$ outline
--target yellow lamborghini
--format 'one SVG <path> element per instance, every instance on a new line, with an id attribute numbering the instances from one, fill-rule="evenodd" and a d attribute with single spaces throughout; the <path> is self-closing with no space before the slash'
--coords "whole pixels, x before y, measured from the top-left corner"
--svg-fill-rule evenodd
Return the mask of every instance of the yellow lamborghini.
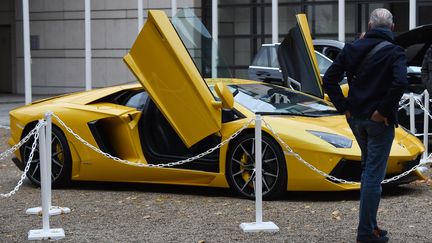
<path id="1" fill-rule="evenodd" d="M 250 124 L 232 140 L 200 159 L 185 163 L 167 164 L 200 154 L 228 139 L 258 114 L 273 128 L 275 134 L 267 126 L 263 126 L 262 144 L 263 166 L 263 194 L 265 199 L 274 198 L 287 191 L 334 191 L 359 189 L 359 184 L 343 184 L 314 172 L 287 151 L 279 138 L 288 145 L 306 161 L 324 172 L 341 179 L 358 181 L 361 173 L 361 160 L 359 148 L 343 116 L 339 115 L 331 104 L 324 100 L 298 91 L 266 83 L 229 78 L 223 69 L 222 60 L 205 54 L 201 47 L 209 49 L 211 38 L 199 22 L 190 19 L 187 11 L 171 22 L 162 11 L 149 11 L 148 19 L 132 48 L 124 58 L 125 62 L 138 79 L 139 83 L 106 88 L 60 96 L 38 101 L 10 112 L 11 137 L 9 141 L 10 146 L 16 144 L 31 130 L 46 111 L 52 111 L 79 136 L 104 152 L 133 163 L 127 164 L 113 160 L 83 144 L 57 120 L 53 118 L 52 163 L 52 182 L 54 186 L 66 185 L 72 181 L 102 181 L 152 183 L 220 187 L 230 188 L 245 197 L 252 198 L 254 194 L 254 122 Z M 417 164 L 424 149 L 420 141 L 402 128 L 397 128 L 387 169 L 387 178 L 403 172 Z M 29 158 L 31 139 L 16 155 L 14 161 L 21 170 Z M 27 176 L 34 184 L 39 184 L 39 159 L 37 154 L 32 160 Z M 405 183 L 421 178 L 421 174 L 416 171 L 394 183 L 398 184 Z M 165 164 L 169 167 L 134 166 L 139 165 Z M 209 74 L 221 78 L 203 79 Z"/>

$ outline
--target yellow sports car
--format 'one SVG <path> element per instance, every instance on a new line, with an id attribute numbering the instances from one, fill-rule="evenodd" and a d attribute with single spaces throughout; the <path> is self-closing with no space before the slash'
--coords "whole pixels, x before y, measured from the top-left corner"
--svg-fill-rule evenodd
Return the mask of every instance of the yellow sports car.
<path id="1" fill-rule="evenodd" d="M 10 112 L 11 137 L 9 141 L 10 146 L 16 144 L 31 130 L 46 111 L 51 111 L 57 116 L 75 133 L 102 151 L 120 159 L 114 160 L 82 143 L 57 120 L 53 117 L 52 164 L 52 182 L 54 186 L 66 185 L 71 181 L 106 181 L 152 183 L 221 187 L 229 187 L 244 197 L 252 198 L 254 194 L 254 123 L 249 123 L 256 114 L 261 114 L 265 122 L 276 132 L 263 125 L 262 145 L 263 165 L 263 195 L 265 199 L 275 198 L 286 191 L 333 191 L 359 189 L 359 184 L 343 184 L 313 171 L 287 151 L 283 143 L 287 144 L 307 162 L 324 172 L 341 179 L 358 181 L 361 173 L 360 150 L 343 116 L 339 115 L 330 103 L 310 95 L 287 88 L 265 83 L 229 78 L 204 79 L 202 75 L 208 73 L 216 77 L 224 74 L 220 59 L 206 57 L 200 47 L 212 47 L 207 42 L 211 39 L 200 23 L 190 19 L 187 11 L 171 23 L 163 11 L 149 11 L 148 19 L 132 48 L 124 59 L 140 83 L 112 87 L 61 96 L 38 101 Z M 420 141 L 402 128 L 397 128 L 387 169 L 387 178 L 403 172 L 417 164 L 424 149 Z M 21 148 L 14 161 L 22 170 L 28 159 L 32 141 Z M 27 176 L 34 184 L 39 184 L 39 159 L 37 154 L 31 163 Z M 398 180 L 396 184 L 406 183 L 422 177 L 420 173 L 416 171 Z M 233 139 L 214 150 L 209 150 L 234 135 L 245 126 L 247 127 Z M 207 155 L 195 161 L 184 160 L 206 151 Z M 215 67 L 208 59 L 216 60 L 219 64 Z"/>

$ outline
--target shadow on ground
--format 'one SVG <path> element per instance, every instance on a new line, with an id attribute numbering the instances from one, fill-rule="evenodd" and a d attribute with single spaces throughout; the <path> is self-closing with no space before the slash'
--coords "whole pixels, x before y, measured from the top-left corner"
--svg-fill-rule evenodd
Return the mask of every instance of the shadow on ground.
<path id="1" fill-rule="evenodd" d="M 190 195 L 212 197 L 226 197 L 239 198 L 239 195 L 227 188 L 216 188 L 192 186 L 172 185 L 137 183 L 102 182 L 83 182 L 73 182 L 72 185 L 61 189 L 62 190 L 75 190 L 120 191 L 141 192 L 162 193 L 176 195 Z M 359 200 L 359 191 L 324 192 L 319 192 L 310 191 L 306 192 L 287 192 L 277 201 L 314 201 L 318 202 L 323 201 L 355 201 Z M 382 198 L 387 198 L 398 197 L 408 195 L 414 195 L 422 193 L 422 189 L 411 184 L 398 186 L 386 187 L 383 188 Z"/>

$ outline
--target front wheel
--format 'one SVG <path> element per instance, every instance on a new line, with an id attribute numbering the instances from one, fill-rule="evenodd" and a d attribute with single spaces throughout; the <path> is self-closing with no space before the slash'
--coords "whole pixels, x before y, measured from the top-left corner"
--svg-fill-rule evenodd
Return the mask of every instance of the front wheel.
<path id="1" fill-rule="evenodd" d="M 226 168 L 226 172 L 227 180 L 231 188 L 238 193 L 243 196 L 250 199 L 254 199 L 255 195 L 255 178 L 256 174 L 255 167 L 255 139 L 254 134 L 250 133 L 242 136 L 233 142 L 228 153 Z M 286 189 L 287 177 L 287 173 L 285 160 L 283 152 L 278 143 L 268 135 L 263 134 L 262 139 L 262 185 L 263 199 L 268 200 L 279 197 Z"/>
<path id="2" fill-rule="evenodd" d="M 52 159 L 51 170 L 51 182 L 53 187 L 63 186 L 69 183 L 71 179 L 71 156 L 68 144 L 66 139 L 63 134 L 57 127 L 53 126 L 52 129 L 52 140 L 51 144 L 52 154 L 51 161 Z M 31 182 L 36 185 L 40 187 L 40 164 L 39 145 L 37 142 L 37 146 L 34 152 L 33 158 L 30 165 L 29 169 L 26 175 Z M 34 139 L 32 136 L 21 148 L 21 157 L 24 161 L 23 162 L 25 166 L 29 160 L 29 156 L 31 152 Z"/>

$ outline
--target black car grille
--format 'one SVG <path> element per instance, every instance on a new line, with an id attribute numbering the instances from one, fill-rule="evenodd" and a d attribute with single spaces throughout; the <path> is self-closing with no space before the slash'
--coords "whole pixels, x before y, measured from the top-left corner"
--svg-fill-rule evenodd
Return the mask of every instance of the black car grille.
<path id="1" fill-rule="evenodd" d="M 349 181 L 354 181 L 359 182 L 361 178 L 361 161 L 342 159 L 335 168 L 331 171 L 330 175 L 331 175 L 337 178 L 342 179 Z M 419 164 L 421 156 L 420 154 L 415 160 L 403 162 L 404 171 L 410 170 L 410 169 Z M 417 177 L 411 174 L 401 178 L 398 180 L 389 184 L 401 184 L 408 183 L 414 181 Z M 387 174 L 385 179 L 391 178 L 398 174 Z M 326 178 L 334 183 L 340 183 L 336 181 L 329 178 Z"/>

